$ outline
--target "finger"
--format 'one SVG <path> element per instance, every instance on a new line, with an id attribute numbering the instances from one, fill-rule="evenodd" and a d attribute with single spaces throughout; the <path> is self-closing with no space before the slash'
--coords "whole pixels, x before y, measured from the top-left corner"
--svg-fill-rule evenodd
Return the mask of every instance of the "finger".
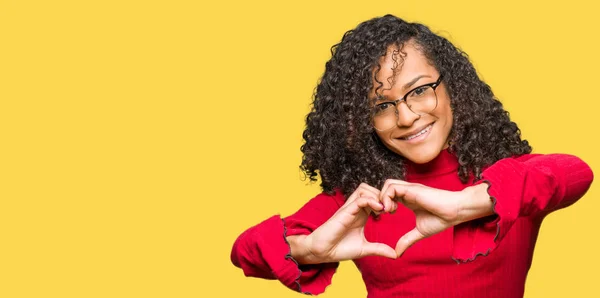
<path id="1" fill-rule="evenodd" d="M 407 191 L 410 186 L 411 185 L 403 184 L 389 184 L 385 191 L 382 191 L 381 196 L 383 202 L 385 200 L 398 201 L 402 203 L 403 198 Z"/>
<path id="2" fill-rule="evenodd" d="M 397 185 L 390 185 L 385 196 L 388 196 L 394 200 L 413 210 L 419 206 L 418 201 L 417 203 L 418 196 L 424 188 L 423 188 L 418 185 L 401 185 L 395 184 Z"/>
<path id="3" fill-rule="evenodd" d="M 383 195 L 389 188 L 391 185 L 409 183 L 401 180 L 391 179 L 387 179 L 385 182 L 379 195 L 380 200 L 382 201 L 385 207 L 385 211 L 390 212 L 394 209 L 394 203 L 393 205 L 394 197 L 391 197 Z"/>
<path id="4" fill-rule="evenodd" d="M 361 183 L 345 202 L 344 206 L 345 206 L 351 203 L 361 196 L 372 196 L 376 198 L 379 198 L 380 191 L 377 189 L 365 183 Z"/>
<path id="5" fill-rule="evenodd" d="M 361 207 L 362 208 L 366 208 L 368 212 L 374 212 L 378 214 L 383 211 L 384 207 L 383 206 L 379 201 L 379 200 L 373 197 L 360 197 L 355 201 L 355 205 L 360 208 L 358 209 L 359 211 Z M 357 211 L 355 214 L 359 213 Z"/>
<path id="6" fill-rule="evenodd" d="M 392 214 L 396 212 L 398 208 L 398 204 L 397 202 L 393 202 L 392 208 L 389 212 Z"/>
<path id="7" fill-rule="evenodd" d="M 413 205 L 417 204 L 417 196 L 419 192 L 423 190 L 423 188 L 422 188 L 417 185 L 407 185 L 403 187 L 403 194 L 402 198 L 403 202 L 402 203 L 406 205 Z"/>
<path id="8" fill-rule="evenodd" d="M 379 198 L 379 192 L 375 193 L 370 190 L 363 190 L 365 189 L 361 190 L 361 195 L 358 197 L 367 197 L 372 198 L 381 203 L 380 199 Z"/>
<path id="9" fill-rule="evenodd" d="M 378 195 L 380 192 L 380 190 L 370 185 L 365 183 L 361 183 L 359 186 L 359 188 L 369 191 Z"/>
<path id="10" fill-rule="evenodd" d="M 347 198 L 343 206 L 341 207 L 344 207 L 350 204 L 358 198 L 360 194 L 359 193 L 358 191 L 355 191 Z"/>
<path id="11" fill-rule="evenodd" d="M 400 185 L 408 184 L 412 184 L 410 183 L 402 180 L 394 179 L 387 179 L 384 184 L 382 188 L 381 189 L 381 193 L 384 193 L 391 184 L 402 184 Z"/>
<path id="12" fill-rule="evenodd" d="M 378 201 L 380 197 L 380 191 L 377 189 L 365 183 L 361 183 L 361 184 L 358 189 L 359 194 L 360 193 L 359 197 L 365 196 L 366 197 L 372 197 L 377 199 Z M 383 205 L 384 207 L 386 206 L 384 205 Z"/>
<path id="13" fill-rule="evenodd" d="M 372 188 L 368 188 L 370 189 L 363 189 L 361 190 L 362 196 L 375 198 L 375 199 L 381 203 L 382 208 L 381 210 L 377 209 L 377 211 L 382 212 L 386 212 L 392 209 L 392 202 L 385 202 L 381 201 L 380 196 L 380 191 L 376 189 Z"/>
<path id="14" fill-rule="evenodd" d="M 396 245 L 396 249 L 395 250 L 397 254 L 398 258 L 399 257 L 411 246 L 418 241 L 424 239 L 425 237 L 424 235 L 415 228 L 414 229 L 408 232 L 399 239 Z"/>
<path id="15" fill-rule="evenodd" d="M 386 196 L 384 196 L 380 195 L 384 192 L 380 192 L 379 194 L 379 198 L 383 204 L 384 206 L 384 211 L 389 212 L 393 209 L 393 200 L 390 198 Z M 387 189 L 388 186 L 390 182 L 388 182 L 393 180 L 388 179 L 385 183 L 383 188 L 381 189 Z"/>
<path id="16" fill-rule="evenodd" d="M 368 213 L 374 212 L 375 214 L 379 214 L 383 210 L 383 206 L 381 204 L 376 198 L 370 197 L 361 197 L 357 199 L 350 205 L 344 207 L 345 212 L 346 212 L 352 216 L 358 215 L 361 211 L 365 211 Z"/>
<path id="17" fill-rule="evenodd" d="M 361 257 L 364 256 L 369 256 L 374 255 L 386 257 L 393 259 L 396 259 L 397 257 L 396 251 L 391 247 L 385 244 L 381 243 L 373 243 L 369 242 L 364 245 L 363 250 Z"/>

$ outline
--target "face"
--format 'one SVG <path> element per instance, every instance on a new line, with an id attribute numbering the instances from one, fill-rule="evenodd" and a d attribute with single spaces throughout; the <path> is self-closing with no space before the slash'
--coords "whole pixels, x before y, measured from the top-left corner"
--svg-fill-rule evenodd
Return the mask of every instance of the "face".
<path id="1" fill-rule="evenodd" d="M 379 138 L 387 148 L 415 163 L 421 164 L 431 161 L 444 149 L 448 147 L 449 136 L 453 122 L 450 99 L 445 87 L 444 80 L 434 91 L 437 96 L 437 106 L 431 112 L 417 114 L 410 110 L 405 102 L 399 102 L 396 107 L 398 111 L 398 120 L 392 128 L 383 131 L 375 130 Z M 381 69 L 377 75 L 378 81 L 384 83 L 376 95 L 375 88 L 371 91 L 370 98 L 378 98 L 374 104 L 403 98 L 409 91 L 422 85 L 436 82 L 441 74 L 436 69 L 418 49 L 414 47 L 412 43 L 408 41 L 401 50 L 406 54 L 403 58 L 397 59 L 399 63 L 394 72 L 394 65 L 393 52 L 398 49 L 394 46 L 389 47 L 387 53 L 380 61 Z M 374 81 L 374 87 L 379 85 Z"/>

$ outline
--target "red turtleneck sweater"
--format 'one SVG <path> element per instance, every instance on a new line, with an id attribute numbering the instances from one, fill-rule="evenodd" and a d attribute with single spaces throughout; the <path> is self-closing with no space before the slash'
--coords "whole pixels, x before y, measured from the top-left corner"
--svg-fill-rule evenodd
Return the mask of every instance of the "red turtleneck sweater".
<path id="1" fill-rule="evenodd" d="M 502 159 L 483 171 L 481 182 L 486 181 L 490 185 L 488 192 L 494 202 L 495 216 L 464 223 L 416 243 L 396 260 L 375 256 L 353 260 L 361 273 L 370 298 L 389 297 L 455 297 L 466 298 L 493 297 L 504 298 L 523 297 L 525 283 L 539 229 L 544 217 L 551 212 L 572 204 L 585 194 L 593 179 L 593 173 L 588 165 L 575 156 L 560 154 L 543 155 L 531 154 L 515 158 Z M 345 198 L 339 193 L 332 196 L 322 193 L 313 198 L 294 214 L 285 218 L 274 216 L 244 231 L 234 243 L 231 258 L 234 265 L 242 268 L 246 276 L 280 280 L 286 286 L 296 291 L 315 295 L 323 292 L 330 283 L 339 263 L 311 265 L 298 265 L 289 254 L 290 248 L 285 240 L 286 236 L 308 234 L 330 218 L 344 202 Z M 474 184 L 461 182 L 457 175 L 458 163 L 456 157 L 447 151 L 443 151 L 434 160 L 424 165 L 408 164 L 406 180 L 445 190 L 457 191 Z M 408 209 L 399 204 L 398 212 L 369 219 L 365 227 L 365 235 L 368 241 L 385 243 L 394 248 L 398 239 L 415 226 L 415 215 Z"/>

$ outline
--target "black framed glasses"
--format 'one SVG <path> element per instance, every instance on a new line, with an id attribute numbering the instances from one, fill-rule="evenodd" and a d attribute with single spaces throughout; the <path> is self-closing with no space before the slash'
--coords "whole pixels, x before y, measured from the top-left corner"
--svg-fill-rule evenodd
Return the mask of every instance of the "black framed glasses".
<path id="1" fill-rule="evenodd" d="M 414 113 L 418 115 L 422 115 L 432 112 L 437 106 L 438 101 L 435 89 L 440 85 L 444 75 L 440 75 L 437 81 L 416 87 L 407 92 L 402 98 L 389 101 L 377 101 L 373 107 L 372 116 L 374 128 L 380 131 L 388 130 L 397 125 L 399 118 L 398 107 L 401 102 L 405 102 L 408 108 Z"/>

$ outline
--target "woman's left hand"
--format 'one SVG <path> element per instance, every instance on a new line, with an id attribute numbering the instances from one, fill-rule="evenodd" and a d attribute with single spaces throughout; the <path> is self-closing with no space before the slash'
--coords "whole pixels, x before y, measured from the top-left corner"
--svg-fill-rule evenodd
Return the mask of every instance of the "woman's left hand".
<path id="1" fill-rule="evenodd" d="M 405 181 L 389 179 L 385 183 L 380 193 L 381 199 L 389 198 L 402 204 L 413 211 L 416 217 L 416 227 L 404 235 L 399 239 L 395 248 L 398 256 L 402 255 L 406 249 L 418 241 L 443 231 L 448 228 L 470 220 L 493 214 L 493 207 L 487 191 L 487 184 L 482 184 L 468 187 L 462 191 L 447 191 Z"/>

